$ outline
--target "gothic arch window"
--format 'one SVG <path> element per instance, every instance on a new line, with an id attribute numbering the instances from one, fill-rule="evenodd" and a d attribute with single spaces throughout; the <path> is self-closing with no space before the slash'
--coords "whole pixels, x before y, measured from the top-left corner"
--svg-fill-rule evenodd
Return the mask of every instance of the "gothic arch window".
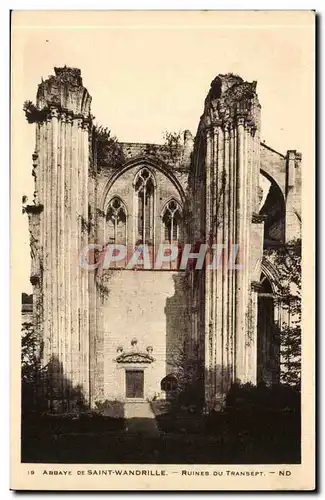
<path id="1" fill-rule="evenodd" d="M 142 168 L 137 174 L 134 185 L 135 191 L 135 196 L 136 234 L 135 241 L 137 245 L 141 244 L 154 245 L 154 222 L 155 200 L 154 196 L 155 194 L 155 181 L 152 172 L 147 168 Z"/>
<path id="2" fill-rule="evenodd" d="M 162 216 L 163 228 L 163 237 L 164 241 L 169 243 L 174 242 L 179 242 L 181 239 L 181 229 L 182 215 L 181 208 L 179 204 L 176 200 L 172 199 L 165 206 L 163 210 Z"/>
<path id="3" fill-rule="evenodd" d="M 106 242 L 109 244 L 122 244 L 126 245 L 126 231 L 127 213 L 126 208 L 122 200 L 117 197 L 113 197 L 110 201 L 107 207 L 106 214 Z"/>

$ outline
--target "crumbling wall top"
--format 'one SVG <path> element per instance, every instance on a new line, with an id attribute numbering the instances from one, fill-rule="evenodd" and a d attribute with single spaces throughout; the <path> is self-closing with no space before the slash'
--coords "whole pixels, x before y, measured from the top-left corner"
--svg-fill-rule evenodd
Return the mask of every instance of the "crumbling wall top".
<path id="1" fill-rule="evenodd" d="M 39 110 L 46 108 L 56 107 L 65 111 L 71 112 L 76 115 L 81 115 L 84 117 L 89 117 L 90 113 L 91 97 L 87 90 L 83 85 L 80 69 L 65 66 L 63 67 L 54 67 L 55 75 L 50 75 L 46 80 L 41 82 L 38 86 L 37 97 L 37 101 L 36 105 Z"/>
<path id="2" fill-rule="evenodd" d="M 249 82 L 245 82 L 240 76 L 230 73 L 218 75 L 211 83 L 210 89 L 206 98 L 204 112 L 202 119 L 203 125 L 207 126 L 219 122 L 226 123 L 238 118 L 243 118 L 255 128 L 259 128 L 259 112 L 260 106 L 256 92 L 257 81 Z"/>
<path id="3" fill-rule="evenodd" d="M 58 79 L 63 83 L 67 83 L 74 86 L 82 86 L 83 84 L 81 75 L 81 71 L 79 68 L 75 68 L 67 67 L 66 65 L 63 67 L 54 67 L 55 75 L 56 76 L 52 76 L 48 77 L 54 79 Z"/>

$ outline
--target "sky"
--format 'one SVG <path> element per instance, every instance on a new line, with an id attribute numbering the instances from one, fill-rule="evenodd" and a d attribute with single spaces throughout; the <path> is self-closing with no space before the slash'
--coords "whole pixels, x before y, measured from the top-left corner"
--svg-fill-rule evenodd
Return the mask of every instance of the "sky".
<path id="1" fill-rule="evenodd" d="M 12 196 L 18 203 L 24 193 L 32 197 L 33 185 L 31 158 L 34 148 L 34 126 L 27 124 L 21 108 L 25 100 L 35 101 L 38 84 L 52 74 L 54 66 L 71 66 L 80 68 L 84 85 L 92 96 L 92 110 L 96 123 L 108 127 L 119 140 L 134 142 L 162 142 L 164 132 L 188 129 L 195 134 L 203 108 L 204 101 L 212 80 L 217 74 L 231 72 L 238 74 L 247 81 L 257 80 L 257 91 L 262 108 L 262 120 L 261 139 L 274 149 L 284 154 L 289 149 L 296 149 L 308 158 L 310 138 L 306 117 L 310 117 L 313 100 L 312 92 L 313 39 L 308 12 L 296 18 L 283 14 L 277 17 L 259 16 L 252 17 L 234 12 L 230 18 L 221 13 L 202 12 L 193 16 L 184 11 L 169 15 L 165 12 L 135 14 L 131 12 L 67 13 L 63 15 L 15 12 L 13 18 L 12 41 L 12 154 L 17 176 L 17 164 L 19 172 Z M 23 262 L 21 276 L 23 291 L 31 293 L 29 281 L 28 233 L 26 216 L 21 216 L 21 257 Z"/>

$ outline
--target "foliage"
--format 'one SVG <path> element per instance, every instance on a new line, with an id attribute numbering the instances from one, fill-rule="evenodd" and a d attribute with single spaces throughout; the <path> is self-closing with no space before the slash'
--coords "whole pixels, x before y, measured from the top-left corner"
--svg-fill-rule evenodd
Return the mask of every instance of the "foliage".
<path id="1" fill-rule="evenodd" d="M 42 399 L 43 395 L 40 390 L 40 388 L 44 382 L 47 376 L 47 368 L 41 368 L 40 356 L 42 348 L 42 342 L 36 332 L 32 323 L 25 322 L 22 324 L 21 339 L 21 373 L 22 395 L 22 412 L 25 414 L 37 410 L 43 410 L 46 406 L 46 400 Z"/>
<path id="2" fill-rule="evenodd" d="M 182 139 L 182 135 L 180 131 L 176 132 L 167 132 L 167 130 L 164 134 L 164 143 L 162 148 L 162 152 L 168 155 L 172 162 L 176 162 L 180 157 L 182 153 L 183 149 Z"/>
<path id="3" fill-rule="evenodd" d="M 23 382 L 34 382 L 35 378 L 40 367 L 39 355 L 41 346 L 39 339 L 36 334 L 32 323 L 24 322 L 22 326 L 21 349 L 21 358 L 22 378 Z"/>
<path id="4" fill-rule="evenodd" d="M 103 269 L 101 262 L 95 270 L 96 280 L 96 288 L 103 304 L 108 297 L 109 297 L 111 290 L 110 280 L 112 275 L 115 272 L 110 269 Z M 97 263 L 97 259 L 101 259 L 100 253 L 96 252 L 95 258 Z M 102 252 L 105 252 L 105 248 L 104 246 Z"/>
<path id="5" fill-rule="evenodd" d="M 41 204 L 34 204 L 32 205 L 24 205 L 22 209 L 22 213 L 33 214 L 39 214 L 43 212 L 44 206 Z"/>
<path id="6" fill-rule="evenodd" d="M 282 366 L 281 373 L 282 382 L 299 387 L 300 386 L 301 366 L 301 239 L 294 239 L 276 250 L 271 252 L 273 256 L 274 264 L 278 272 L 282 289 L 280 301 L 282 307 L 288 314 L 289 321 L 281 325 L 280 334 L 280 357 Z"/>
<path id="7" fill-rule="evenodd" d="M 202 364 L 195 354 L 191 356 L 189 346 L 185 340 L 183 346 L 175 346 L 171 362 L 172 366 L 173 365 L 178 384 L 177 389 L 172 396 L 173 407 L 187 407 L 194 411 L 201 410 L 204 404 L 201 372 L 200 368 Z"/>
<path id="8" fill-rule="evenodd" d="M 39 110 L 32 101 L 28 100 L 24 102 L 23 106 L 23 110 L 25 114 L 27 120 L 29 124 L 45 120 L 48 114 L 48 110 L 47 109 Z"/>
<path id="9" fill-rule="evenodd" d="M 233 384 L 226 398 L 226 406 L 225 411 L 244 411 L 247 415 L 255 412 L 282 411 L 286 410 L 300 412 L 300 391 L 290 385 L 280 384 L 269 386 L 262 384 L 255 386 L 249 383 L 245 384 Z"/>
<path id="10" fill-rule="evenodd" d="M 93 126 L 93 134 L 95 143 L 96 159 L 97 165 L 100 167 L 104 165 L 115 167 L 119 167 L 125 162 L 125 158 L 122 146 L 121 145 L 116 137 L 111 135 L 111 131 L 101 126 Z"/>

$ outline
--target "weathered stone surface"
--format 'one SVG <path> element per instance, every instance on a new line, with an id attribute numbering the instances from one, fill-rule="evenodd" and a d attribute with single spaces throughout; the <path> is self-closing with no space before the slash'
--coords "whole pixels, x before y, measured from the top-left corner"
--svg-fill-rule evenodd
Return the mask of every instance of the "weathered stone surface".
<path id="1" fill-rule="evenodd" d="M 195 140 L 189 131 L 161 145 L 128 143 L 107 139 L 92 126 L 91 97 L 83 84 L 79 68 L 55 68 L 55 73 L 38 86 L 36 106 L 29 102 L 25 106 L 27 120 L 36 126 L 36 145 L 33 157 L 33 173 L 35 180 L 35 200 L 28 210 L 30 224 L 32 261 L 31 277 L 34 290 L 34 321 L 44 340 L 43 365 L 48 365 L 52 387 L 52 407 L 73 408 L 77 400 L 92 406 L 98 401 L 125 398 L 126 370 L 144 370 L 144 398 L 164 396 L 160 381 L 172 373 L 186 384 L 198 379 L 207 406 L 221 409 L 227 389 L 234 381 L 257 383 L 258 373 L 263 373 L 258 367 L 258 338 L 265 336 L 258 323 L 261 313 L 258 300 L 262 272 L 273 284 L 277 279 L 265 255 L 264 221 L 276 213 L 273 207 L 280 205 L 285 226 L 286 240 L 299 236 L 301 181 L 301 156 L 293 149 L 283 156 L 260 142 L 260 106 L 256 92 L 256 82 L 250 83 L 233 74 L 219 75 L 212 81 Z M 147 230 L 153 255 L 166 239 L 165 210 L 171 199 L 178 208 L 181 220 L 173 238 L 177 244 L 200 242 L 225 246 L 228 255 L 233 244 L 239 245 L 239 261 L 243 269 L 228 269 L 227 259 L 216 270 L 180 271 L 173 267 L 162 270 L 127 270 L 124 265 L 103 271 L 88 271 L 80 267 L 79 256 L 89 243 L 104 247 L 112 240 L 124 244 L 131 254 L 139 238 L 139 231 Z M 151 179 L 151 192 L 143 212 L 139 213 L 139 173 L 143 170 Z M 261 194 L 259 179 L 261 173 L 277 187 L 265 205 L 268 213 L 260 212 Z M 148 226 L 140 226 L 146 216 Z"/>

